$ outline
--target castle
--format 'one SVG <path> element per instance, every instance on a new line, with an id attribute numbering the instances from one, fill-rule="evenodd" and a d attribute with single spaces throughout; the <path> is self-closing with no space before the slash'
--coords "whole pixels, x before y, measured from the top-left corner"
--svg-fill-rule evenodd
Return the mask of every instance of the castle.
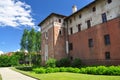
<path id="1" fill-rule="evenodd" d="M 46 18 L 41 22 L 37 25 L 41 27 L 42 39 L 42 46 L 41 44 L 42 49 L 41 51 L 42 61 L 43 63 L 50 58 L 54 58 L 58 60 L 65 57 L 69 57 L 72 60 L 76 59 L 74 58 L 79 58 L 81 59 L 83 64 L 88 65 L 120 65 L 120 0 L 95 0 L 81 9 L 79 10 L 78 11 L 76 6 L 73 6 L 72 9 L 73 13 L 71 15 L 67 16 L 62 15 L 60 14 L 52 13 Z"/>

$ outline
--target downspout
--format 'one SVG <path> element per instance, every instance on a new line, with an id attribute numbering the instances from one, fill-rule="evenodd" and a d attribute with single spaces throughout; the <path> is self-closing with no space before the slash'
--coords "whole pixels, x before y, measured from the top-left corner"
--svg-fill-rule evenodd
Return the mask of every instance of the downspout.
<path id="1" fill-rule="evenodd" d="M 55 49 L 54 41 L 55 43 L 54 38 L 54 22 L 52 23 L 53 27 L 53 56 L 51 57 L 55 58 L 55 50 L 54 47 Z"/>
<path id="2" fill-rule="evenodd" d="M 66 49 L 67 47 L 66 52 L 68 58 L 69 56 L 69 40 L 68 36 L 69 38 L 68 31 L 68 20 L 66 20 L 66 26 L 67 24 L 66 31 Z"/>

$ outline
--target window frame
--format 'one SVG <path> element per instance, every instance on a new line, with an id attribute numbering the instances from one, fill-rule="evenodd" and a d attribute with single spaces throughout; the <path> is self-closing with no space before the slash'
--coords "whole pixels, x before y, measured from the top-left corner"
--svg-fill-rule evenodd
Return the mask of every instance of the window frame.
<path id="1" fill-rule="evenodd" d="M 110 52 L 105 52 L 105 58 L 106 60 L 110 60 L 111 56 L 110 58 Z"/>
<path id="2" fill-rule="evenodd" d="M 73 43 L 69 43 L 69 51 L 73 50 Z"/>
<path id="3" fill-rule="evenodd" d="M 112 0 L 107 0 L 108 4 L 112 3 Z"/>
<path id="4" fill-rule="evenodd" d="M 103 23 L 107 22 L 107 17 L 106 13 L 102 13 L 101 15 L 102 17 L 102 21 Z"/>
<path id="5" fill-rule="evenodd" d="M 91 28 L 91 20 L 87 20 L 87 27 L 88 29 Z"/>
<path id="6" fill-rule="evenodd" d="M 73 34 L 73 28 L 71 26 L 70 30 L 70 34 Z"/>
<path id="7" fill-rule="evenodd" d="M 104 36 L 104 41 L 105 45 L 110 45 L 111 44 L 110 40 L 110 36 L 111 35 L 107 34 L 105 35 Z"/>
<path id="8" fill-rule="evenodd" d="M 58 20 L 60 24 L 62 21 L 61 19 Z"/>
<path id="9" fill-rule="evenodd" d="M 78 24 L 77 27 L 78 28 L 78 32 L 82 31 L 81 30 L 81 24 Z"/>
<path id="10" fill-rule="evenodd" d="M 93 12 L 96 12 L 96 8 L 95 5 L 92 9 Z"/>
<path id="11" fill-rule="evenodd" d="M 90 48 L 94 47 L 94 43 L 92 38 L 88 39 L 88 44 L 89 48 Z"/>

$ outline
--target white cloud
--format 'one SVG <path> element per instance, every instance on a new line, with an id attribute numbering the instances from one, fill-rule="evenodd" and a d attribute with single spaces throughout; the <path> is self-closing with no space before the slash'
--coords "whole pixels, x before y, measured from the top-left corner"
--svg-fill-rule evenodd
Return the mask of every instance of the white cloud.
<path id="1" fill-rule="evenodd" d="M 0 51 L 0 55 L 3 54 L 3 51 Z"/>
<path id="2" fill-rule="evenodd" d="M 13 27 L 24 26 L 32 26 L 33 27 L 35 25 L 33 21 L 34 20 L 31 15 L 31 6 L 25 3 L 18 0 L 0 0 L 0 26 L 9 26 Z"/>

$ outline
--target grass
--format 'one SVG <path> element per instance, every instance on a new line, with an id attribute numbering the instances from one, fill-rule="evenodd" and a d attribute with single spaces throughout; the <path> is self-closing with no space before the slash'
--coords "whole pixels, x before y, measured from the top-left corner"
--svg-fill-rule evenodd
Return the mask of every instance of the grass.
<path id="1" fill-rule="evenodd" d="M 120 80 L 120 76 L 112 76 L 98 75 L 91 75 L 83 74 L 75 73 L 61 72 L 56 73 L 42 74 L 36 74 L 33 72 L 29 72 L 18 70 L 14 68 L 11 68 L 14 70 L 22 73 L 33 77 L 37 78 L 41 80 Z"/>
<path id="2" fill-rule="evenodd" d="M 0 80 L 2 80 L 1 74 L 0 76 Z"/>

